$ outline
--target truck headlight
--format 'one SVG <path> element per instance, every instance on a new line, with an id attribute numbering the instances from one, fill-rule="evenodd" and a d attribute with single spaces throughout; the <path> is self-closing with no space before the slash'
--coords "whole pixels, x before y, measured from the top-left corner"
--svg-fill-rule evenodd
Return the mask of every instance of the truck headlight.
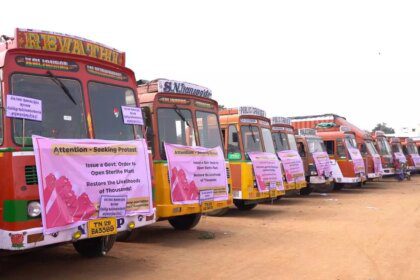
<path id="1" fill-rule="evenodd" d="M 38 217 L 41 213 L 41 207 L 40 203 L 36 201 L 33 201 L 29 203 L 27 207 L 27 212 L 29 216 L 33 218 Z"/>

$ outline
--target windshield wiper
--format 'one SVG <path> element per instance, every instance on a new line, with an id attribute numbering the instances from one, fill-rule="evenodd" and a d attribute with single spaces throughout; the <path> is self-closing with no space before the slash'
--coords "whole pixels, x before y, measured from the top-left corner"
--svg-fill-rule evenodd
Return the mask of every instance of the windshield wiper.
<path id="1" fill-rule="evenodd" d="M 248 126 L 252 136 L 252 138 L 254 142 L 255 144 L 256 142 L 256 138 L 253 130 L 251 125 L 249 124 Z"/>
<path id="2" fill-rule="evenodd" d="M 174 105 L 174 109 L 177 114 L 181 119 L 181 120 L 185 122 L 188 127 L 190 127 L 190 124 L 189 123 L 183 115 L 179 108 L 178 109 L 177 105 Z"/>
<path id="3" fill-rule="evenodd" d="M 70 92 L 67 87 L 63 84 L 61 80 L 59 79 L 49 71 L 47 71 L 47 75 L 58 85 L 72 102 L 76 105 L 77 105 L 76 101 L 75 100 L 72 96 Z"/>

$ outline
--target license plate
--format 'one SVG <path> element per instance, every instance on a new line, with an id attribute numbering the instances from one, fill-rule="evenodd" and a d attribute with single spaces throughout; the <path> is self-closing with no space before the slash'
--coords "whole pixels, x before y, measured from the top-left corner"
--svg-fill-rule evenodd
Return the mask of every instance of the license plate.
<path id="1" fill-rule="evenodd" d="M 202 212 L 206 212 L 210 211 L 214 209 L 213 202 L 211 201 L 204 201 L 206 202 L 202 202 Z"/>
<path id="2" fill-rule="evenodd" d="M 92 220 L 88 221 L 88 237 L 90 238 L 103 236 L 117 234 L 117 225 L 116 218 L 104 218 L 100 219 Z"/>

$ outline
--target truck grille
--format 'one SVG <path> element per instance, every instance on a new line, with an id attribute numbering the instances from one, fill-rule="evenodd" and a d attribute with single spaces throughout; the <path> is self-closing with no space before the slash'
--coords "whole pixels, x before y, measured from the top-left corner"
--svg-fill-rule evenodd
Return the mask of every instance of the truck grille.
<path id="1" fill-rule="evenodd" d="M 25 176 L 26 184 L 29 185 L 34 185 L 38 184 L 37 175 L 36 166 L 34 165 L 32 166 L 25 166 Z"/>

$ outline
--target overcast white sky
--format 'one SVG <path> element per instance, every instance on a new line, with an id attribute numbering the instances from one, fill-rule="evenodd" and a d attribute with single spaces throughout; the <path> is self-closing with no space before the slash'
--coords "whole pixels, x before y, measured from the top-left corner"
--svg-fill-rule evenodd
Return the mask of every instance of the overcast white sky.
<path id="1" fill-rule="evenodd" d="M 0 34 L 14 35 L 14 27 L 39 29 L 66 33 L 83 37 L 106 44 L 127 52 L 127 66 L 135 71 L 137 79 L 151 79 L 162 77 L 186 81 L 212 88 L 214 99 L 226 106 L 252 105 L 266 110 L 269 116 L 279 115 L 283 116 L 334 113 L 345 116 L 350 121 L 364 129 L 372 129 L 377 122 L 385 122 L 395 127 L 420 124 L 420 3 L 416 1 L 338 1 L 306 0 L 272 1 L 92 1 L 85 0 L 68 2 L 54 1 L 5 1 L 1 4 Z"/>

